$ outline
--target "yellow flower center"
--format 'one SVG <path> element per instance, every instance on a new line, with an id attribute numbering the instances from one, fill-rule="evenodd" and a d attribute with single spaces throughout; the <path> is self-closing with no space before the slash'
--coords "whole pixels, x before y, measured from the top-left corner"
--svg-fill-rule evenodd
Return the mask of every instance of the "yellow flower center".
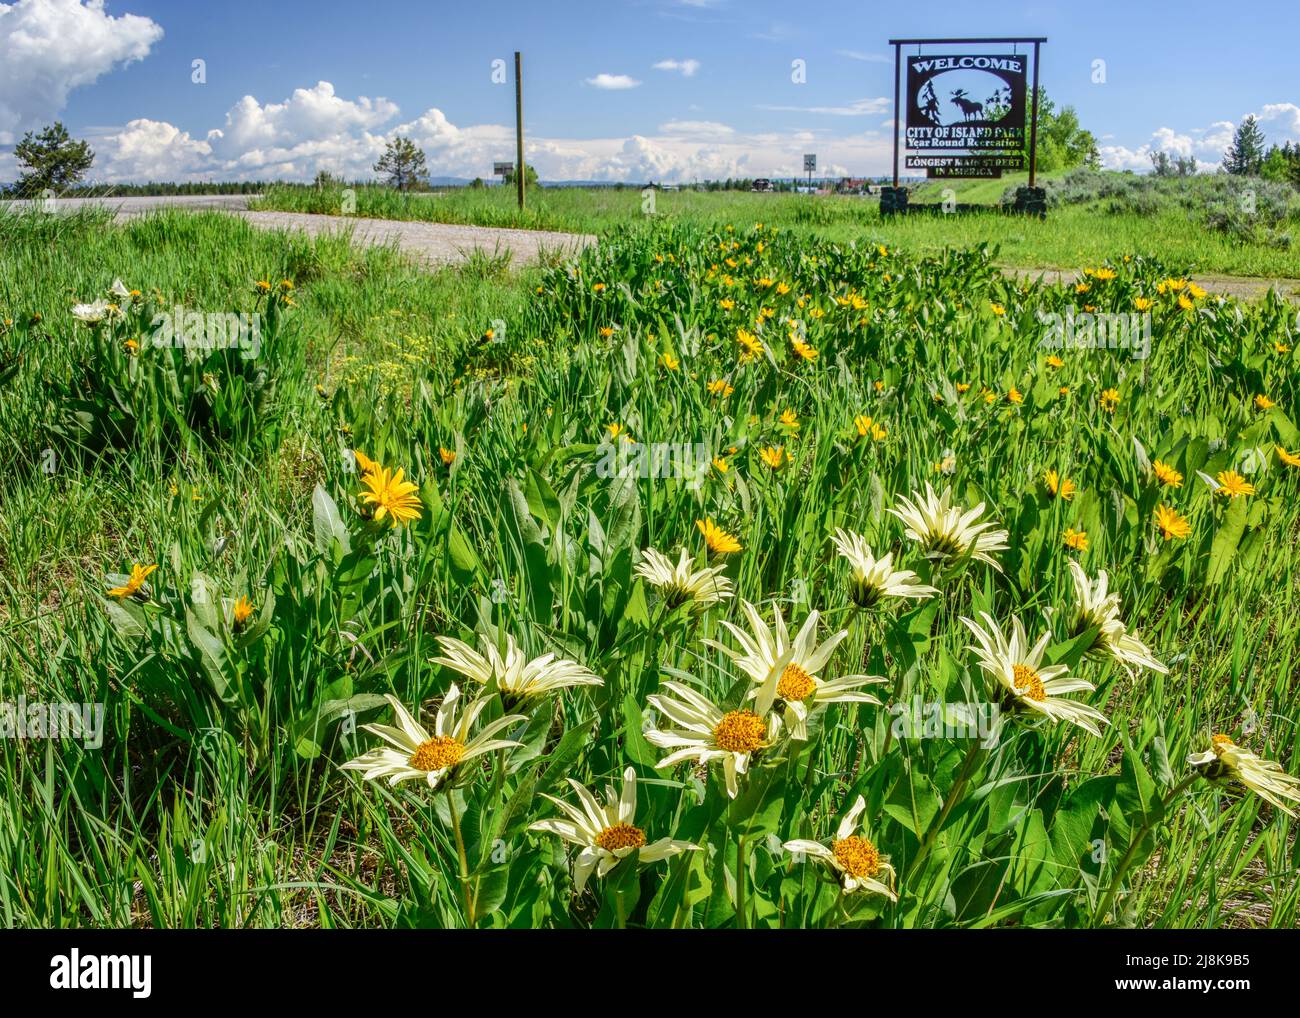
<path id="1" fill-rule="evenodd" d="M 813 692 L 816 687 L 815 681 L 799 664 L 792 662 L 784 670 L 778 682 L 777 695 L 786 701 L 795 702 L 800 702 L 804 700 Z"/>
<path id="2" fill-rule="evenodd" d="M 766 733 L 766 727 L 761 717 L 749 710 L 742 709 L 726 713 L 716 726 L 713 733 L 716 745 L 722 750 L 739 753 L 751 753 L 762 747 Z"/>
<path id="3" fill-rule="evenodd" d="M 1221 755 L 1226 749 L 1235 745 L 1234 741 L 1229 736 L 1222 734 L 1215 734 L 1212 738 L 1212 747 L 1216 755 Z"/>
<path id="4" fill-rule="evenodd" d="M 1035 670 L 1023 664 L 1015 664 L 1013 668 L 1013 683 L 1016 690 L 1023 697 L 1040 702 L 1046 700 L 1046 692 L 1041 678 Z"/>
<path id="5" fill-rule="evenodd" d="M 835 859 L 847 874 L 858 879 L 873 878 L 880 870 L 880 854 L 875 845 L 868 839 L 853 835 L 833 842 L 832 849 Z"/>
<path id="6" fill-rule="evenodd" d="M 630 824 L 620 823 L 606 828 L 599 833 L 595 839 L 595 843 L 598 847 L 612 852 L 620 849 L 633 848 L 640 848 L 646 844 L 646 838 L 644 832 L 639 828 Z"/>
<path id="7" fill-rule="evenodd" d="M 410 759 L 410 766 L 426 772 L 443 770 L 455 766 L 463 756 L 466 747 L 462 742 L 450 736 L 439 736 L 421 743 Z"/>

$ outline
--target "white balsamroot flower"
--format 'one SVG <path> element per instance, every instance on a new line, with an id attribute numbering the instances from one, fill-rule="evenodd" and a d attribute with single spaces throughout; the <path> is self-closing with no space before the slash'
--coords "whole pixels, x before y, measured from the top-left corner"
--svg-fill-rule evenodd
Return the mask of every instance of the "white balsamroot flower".
<path id="1" fill-rule="evenodd" d="M 751 755 L 775 743 L 781 727 L 781 719 L 774 713 L 763 715 L 745 708 L 725 712 L 699 693 L 680 683 L 666 681 L 661 684 L 661 693 L 649 696 L 647 702 L 675 727 L 667 729 L 651 728 L 644 735 L 653 746 L 674 750 L 656 764 L 656 768 L 668 767 L 686 760 L 694 760 L 704 765 L 717 761 L 722 762 L 728 795 L 734 799 L 738 791 L 738 778 L 748 770 Z"/>
<path id="2" fill-rule="evenodd" d="M 436 637 L 444 656 L 433 658 L 431 663 L 445 666 L 502 695 L 503 702 L 511 704 L 541 697 L 561 689 L 581 685 L 603 685 L 603 680 L 584 666 L 550 653 L 528 660 L 511 635 L 507 635 L 507 647 L 504 657 L 491 640 L 484 636 L 480 638 L 483 653 L 479 653 L 466 643 L 450 637 Z"/>
<path id="3" fill-rule="evenodd" d="M 875 558 L 865 538 L 857 533 L 837 528 L 832 540 L 841 555 L 850 565 L 849 594 L 855 605 L 868 610 L 885 597 L 924 599 L 939 593 L 934 587 L 921 583 L 917 574 L 909 570 L 894 570 L 893 565 L 893 552 L 888 553 L 881 559 Z"/>
<path id="4" fill-rule="evenodd" d="M 859 795 L 851 809 L 842 818 L 834 839 L 829 846 L 817 841 L 797 839 L 785 842 L 783 847 L 787 852 L 824 863 L 837 875 L 844 893 L 863 891 L 885 895 L 892 901 L 898 901 L 892 886 L 895 881 L 896 874 L 886 857 L 882 857 L 877 847 L 865 834 L 865 826 L 858 834 L 858 819 L 866 805 L 864 797 Z"/>
<path id="5" fill-rule="evenodd" d="M 1234 780 L 1294 818 L 1297 812 L 1284 800 L 1300 804 L 1300 779 L 1283 770 L 1277 763 L 1263 758 L 1237 745 L 1227 735 L 1215 734 L 1211 741 L 1211 748 L 1201 753 L 1190 754 L 1186 760 L 1202 776 L 1211 781 Z"/>
<path id="6" fill-rule="evenodd" d="M 1069 561 L 1076 597 L 1076 616 L 1074 629 L 1077 634 L 1096 627 L 1100 633 L 1088 653 L 1097 656 L 1107 656 L 1117 662 L 1133 675 L 1134 668 L 1146 668 L 1159 673 L 1167 673 L 1168 669 L 1135 634 L 1130 632 L 1120 616 L 1120 598 L 1117 592 L 1108 592 L 1108 576 L 1104 570 L 1100 571 L 1095 581 L 1090 581 L 1083 569 L 1075 559 Z"/>
<path id="7" fill-rule="evenodd" d="M 976 654 L 981 668 L 992 678 L 1010 706 L 1024 712 L 1040 714 L 1054 721 L 1067 721 L 1097 736 L 1101 735 L 1099 726 L 1109 723 L 1096 707 L 1063 698 L 1063 694 L 1094 690 L 1093 684 L 1069 674 L 1066 665 L 1042 666 L 1043 655 L 1052 635 L 1047 631 L 1033 646 L 1029 644 L 1024 627 L 1018 617 L 1012 618 L 1012 630 L 1009 640 L 991 616 L 982 612 L 983 626 L 965 617 L 960 619 L 974 635 L 979 646 L 967 648 Z"/>
<path id="8" fill-rule="evenodd" d="M 857 674 L 826 680 L 818 674 L 826 665 L 835 649 L 848 635 L 847 629 L 836 632 L 819 646 L 816 631 L 820 616 L 816 611 L 811 612 L 792 642 L 779 607 L 774 610 L 774 626 L 769 628 L 754 605 L 742 599 L 741 604 L 753 634 L 727 621 L 721 623 L 739 645 L 739 650 L 708 638 L 704 642 L 729 656 L 754 683 L 746 698 L 755 700 L 758 714 L 766 714 L 777 700 L 781 701 L 789 719 L 790 738 L 798 740 L 807 739 L 807 717 L 818 705 L 833 702 L 852 702 L 880 705 L 879 699 L 861 690 L 862 686 L 886 682 L 886 678 Z"/>
<path id="9" fill-rule="evenodd" d="M 722 575 L 726 566 L 708 567 L 696 570 L 692 568 L 692 562 L 685 548 L 681 549 L 676 565 L 666 556 L 652 547 L 642 551 L 642 559 L 633 572 L 657 590 L 668 608 L 672 610 L 689 601 L 701 609 L 733 596 L 734 592 L 732 582 Z"/>
<path id="10" fill-rule="evenodd" d="M 453 683 L 438 708 L 432 735 L 419 724 L 393 695 L 385 695 L 394 710 L 397 727 L 370 723 L 361 727 L 383 739 L 389 745 L 374 749 L 342 765 L 342 769 L 361 771 L 365 780 L 387 779 L 391 786 L 409 779 L 422 779 L 435 790 L 447 782 L 455 783 L 457 769 L 475 757 L 497 749 L 514 747 L 523 744 L 514 740 L 492 738 L 498 731 L 528 719 L 522 715 L 506 715 L 486 725 L 471 736 L 471 730 L 482 711 L 491 701 L 487 698 L 475 699 L 457 716 L 460 691 Z"/>
<path id="11" fill-rule="evenodd" d="M 98 324 L 110 317 L 113 307 L 107 300 L 102 298 L 90 303 L 75 304 L 71 309 L 71 314 L 79 320 L 88 324 Z"/>
<path id="12" fill-rule="evenodd" d="M 688 841 L 663 838 L 648 844 L 644 830 L 635 825 L 636 799 L 636 778 L 634 768 L 628 767 L 624 772 L 621 793 L 616 793 L 613 785 L 606 785 L 606 801 L 603 805 L 589 789 L 574 779 L 568 779 L 580 804 L 580 808 L 553 796 L 543 793 L 564 815 L 566 819 L 547 819 L 530 824 L 530 830 L 554 834 L 580 848 L 574 863 L 574 883 L 576 892 L 581 894 L 593 870 L 602 878 L 624 858 L 635 853 L 638 863 L 654 863 L 687 851 L 699 850 L 699 846 Z"/>
<path id="13" fill-rule="evenodd" d="M 115 278 L 108 291 L 109 296 L 123 302 L 129 302 L 132 296 L 130 291 L 125 285 L 120 278 Z"/>
<path id="14" fill-rule="evenodd" d="M 911 499 L 899 495 L 897 508 L 886 509 L 906 524 L 905 535 L 918 543 L 925 557 L 946 564 L 969 556 L 1002 570 L 990 553 L 1007 549 L 1008 531 L 989 529 L 996 525 L 993 521 L 978 521 L 984 509 L 984 502 L 968 512 L 952 504 L 952 488 L 945 488 L 943 495 L 938 497 L 927 481 L 925 497 L 914 491 Z"/>

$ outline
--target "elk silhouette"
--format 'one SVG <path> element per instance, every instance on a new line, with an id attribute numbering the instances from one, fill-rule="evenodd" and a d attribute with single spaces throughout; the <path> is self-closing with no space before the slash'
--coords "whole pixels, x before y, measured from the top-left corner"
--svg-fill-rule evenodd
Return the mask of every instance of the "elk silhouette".
<path id="1" fill-rule="evenodd" d="M 967 93 L 963 88 L 951 92 L 952 101 L 962 110 L 964 120 L 970 120 L 974 115 L 983 113 L 984 108 L 982 103 L 967 99 Z"/>

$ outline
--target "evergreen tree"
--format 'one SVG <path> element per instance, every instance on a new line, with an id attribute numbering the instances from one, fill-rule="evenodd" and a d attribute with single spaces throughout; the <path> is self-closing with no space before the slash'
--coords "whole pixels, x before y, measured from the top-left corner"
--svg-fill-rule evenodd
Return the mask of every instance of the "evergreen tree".
<path id="1" fill-rule="evenodd" d="M 384 178 L 388 184 L 399 190 L 408 190 L 427 177 L 425 154 L 409 138 L 398 136 L 389 142 L 383 155 L 374 166 L 374 170 Z"/>
<path id="2" fill-rule="evenodd" d="M 85 141 L 74 141 L 60 121 L 36 134 L 28 131 L 13 151 L 17 160 L 26 169 L 15 184 L 15 191 L 21 197 L 31 198 L 38 196 L 46 189 L 58 192 L 78 183 L 93 163 L 94 154 Z"/>
<path id="3" fill-rule="evenodd" d="M 1222 162 L 1222 169 L 1229 174 L 1255 176 L 1259 175 L 1265 158 L 1264 135 L 1254 115 L 1248 115 L 1237 128 L 1233 142 L 1226 152 Z"/>

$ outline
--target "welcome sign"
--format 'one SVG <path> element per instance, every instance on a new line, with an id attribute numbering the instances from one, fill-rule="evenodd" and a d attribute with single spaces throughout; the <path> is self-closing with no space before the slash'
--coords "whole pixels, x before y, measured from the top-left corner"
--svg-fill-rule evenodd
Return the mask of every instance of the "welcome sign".
<path id="1" fill-rule="evenodd" d="M 918 55 L 907 58 L 906 149 L 919 155 L 907 155 L 907 169 L 926 169 L 928 177 L 1000 176 L 1003 171 L 1021 170 L 1025 167 L 1027 74 L 1028 57 L 1018 54 L 968 54 L 960 55 Z"/>

